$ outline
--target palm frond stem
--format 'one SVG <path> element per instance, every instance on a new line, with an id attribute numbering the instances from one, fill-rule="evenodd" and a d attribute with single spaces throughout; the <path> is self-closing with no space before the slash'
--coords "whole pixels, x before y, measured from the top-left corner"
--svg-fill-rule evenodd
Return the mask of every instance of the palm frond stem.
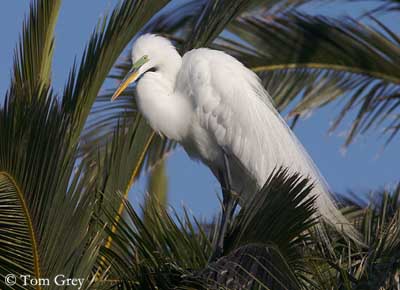
<path id="1" fill-rule="evenodd" d="M 260 72 L 280 70 L 291 69 L 299 69 L 303 68 L 316 69 L 320 69 L 333 70 L 341 72 L 346 71 L 352 73 L 369 76 L 385 80 L 389 82 L 400 84 L 400 78 L 394 77 L 394 76 L 375 71 L 367 71 L 360 68 L 334 64 L 314 63 L 284 63 L 286 64 L 281 64 L 258 66 L 250 68 L 255 72 Z"/>
<path id="2" fill-rule="evenodd" d="M 0 171 L 0 177 L 3 176 L 9 180 L 16 190 L 17 196 L 19 200 L 25 216 L 30 234 L 32 250 L 35 277 L 38 279 L 41 277 L 41 272 L 40 268 L 39 255 L 38 244 L 36 238 L 30 213 L 22 191 L 20 187 L 12 176 L 8 172 L 4 171 Z M 42 288 L 38 284 L 35 289 L 39 290 Z"/>
<path id="3" fill-rule="evenodd" d="M 132 172 L 132 174 L 127 186 L 123 195 L 123 198 L 126 199 L 129 193 L 129 191 L 131 187 L 136 179 L 139 173 L 139 170 L 146 156 L 146 154 L 155 136 L 155 132 L 153 131 L 144 147 L 144 149 L 141 154 L 138 161 L 136 166 Z M 117 212 L 118 213 L 115 218 L 115 223 L 118 223 L 125 207 L 125 203 L 121 202 Z M 110 248 L 112 243 L 112 238 L 110 235 L 107 240 L 107 242 L 105 246 L 106 248 Z M 115 225 L 113 225 L 111 229 L 112 233 L 114 234 L 117 229 Z"/>

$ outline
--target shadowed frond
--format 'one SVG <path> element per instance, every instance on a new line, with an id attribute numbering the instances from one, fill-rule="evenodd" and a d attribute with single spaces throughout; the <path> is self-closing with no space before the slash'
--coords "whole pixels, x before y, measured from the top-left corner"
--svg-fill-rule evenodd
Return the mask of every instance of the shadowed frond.
<path id="1" fill-rule="evenodd" d="M 302 277 L 306 268 L 301 259 L 299 249 L 307 239 L 307 232 L 313 224 L 313 198 L 307 196 L 311 188 L 307 180 L 303 180 L 297 175 L 289 177 L 284 170 L 271 175 L 263 189 L 239 213 L 225 242 L 227 246 L 227 255 L 216 262 L 208 264 L 212 251 L 213 230 L 207 237 L 204 227 L 186 213 L 183 219 L 159 206 L 154 203 L 148 204 L 146 222 L 128 202 L 124 201 L 126 216 L 117 223 L 113 218 L 117 212 L 106 212 L 106 218 L 110 225 L 107 231 L 113 239 L 113 246 L 102 248 L 103 267 L 110 267 L 109 272 L 103 281 L 99 281 L 99 285 L 112 283 L 123 285 L 128 289 L 169 289 L 173 286 L 179 289 L 209 287 L 206 289 L 248 289 L 249 285 L 258 289 L 270 289 L 273 284 L 279 289 L 302 289 Z"/>
<path id="2" fill-rule="evenodd" d="M 312 186 L 307 179 L 303 179 L 297 174 L 290 176 L 286 170 L 280 169 L 271 174 L 262 189 L 246 202 L 232 223 L 224 242 L 225 257 L 210 266 L 209 275 L 214 276 L 218 282 L 221 279 L 231 282 L 235 289 L 247 289 L 248 285 L 262 285 L 276 289 L 302 289 L 301 277 L 306 271 L 306 266 L 300 257 L 299 247 L 308 241 L 307 233 L 316 222 L 314 205 L 315 197 L 309 196 Z M 239 281 L 242 286 L 247 285 L 243 288 L 236 288 Z M 235 278 L 237 270 L 242 273 Z M 247 273 L 244 278 L 239 278 Z"/>
<path id="3" fill-rule="evenodd" d="M 315 197 L 309 195 L 313 187 L 307 179 L 303 179 L 297 174 L 290 176 L 286 170 L 281 169 L 275 171 L 270 175 L 263 188 L 257 193 L 245 204 L 232 224 L 232 229 L 226 239 L 227 251 L 245 244 L 268 242 L 277 244 L 285 254 L 290 254 L 290 248 L 297 243 L 302 242 L 304 237 L 300 235 L 310 228 L 316 221 L 314 217 L 316 212 L 314 205 Z"/>
<path id="4" fill-rule="evenodd" d="M 226 289 L 243 290 L 251 289 L 266 290 L 272 289 L 277 290 L 302 289 L 295 273 L 279 250 L 275 245 L 265 243 L 263 244 L 251 244 L 245 245 L 236 249 L 227 255 L 215 262 L 210 264 L 202 274 L 202 277 L 210 282 L 214 289 L 218 289 L 222 284 Z"/>

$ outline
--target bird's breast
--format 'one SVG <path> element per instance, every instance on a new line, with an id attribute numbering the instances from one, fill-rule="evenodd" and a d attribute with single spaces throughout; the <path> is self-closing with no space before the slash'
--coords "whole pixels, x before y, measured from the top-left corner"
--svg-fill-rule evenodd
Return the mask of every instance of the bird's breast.
<path id="1" fill-rule="evenodd" d="M 193 118 L 188 135 L 181 141 L 181 145 L 183 146 L 185 150 L 192 159 L 200 160 L 207 164 L 214 164 L 216 165 L 223 162 L 223 152 L 222 150 L 213 137 L 208 131 L 204 129 L 196 119 L 197 118 Z"/>

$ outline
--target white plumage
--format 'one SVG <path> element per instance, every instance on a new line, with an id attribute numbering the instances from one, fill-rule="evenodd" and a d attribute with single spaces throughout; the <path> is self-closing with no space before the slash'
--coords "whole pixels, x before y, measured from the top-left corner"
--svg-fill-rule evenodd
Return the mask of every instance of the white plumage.
<path id="1" fill-rule="evenodd" d="M 200 160 L 206 164 L 218 178 L 218 172 L 224 168 L 224 153 L 228 157 L 232 180 L 231 189 L 244 198 L 262 186 L 273 170 L 280 167 L 286 167 L 292 172 L 298 172 L 311 178 L 315 186 L 312 192 L 317 196 L 316 203 L 319 212 L 324 219 L 355 239 L 356 233 L 339 211 L 332 200 L 327 186 L 311 159 L 293 133 L 274 107 L 268 94 L 262 86 L 258 77 L 233 57 L 223 52 L 205 48 L 195 49 L 186 53 L 182 58 L 168 40 L 159 36 L 146 34 L 137 39 L 132 50 L 132 59 L 134 63 L 139 62 L 145 55 L 144 64 L 134 69 L 135 77 L 124 81 L 128 83 L 140 78 L 137 84 L 138 106 L 154 130 L 180 143 L 191 157 Z"/>

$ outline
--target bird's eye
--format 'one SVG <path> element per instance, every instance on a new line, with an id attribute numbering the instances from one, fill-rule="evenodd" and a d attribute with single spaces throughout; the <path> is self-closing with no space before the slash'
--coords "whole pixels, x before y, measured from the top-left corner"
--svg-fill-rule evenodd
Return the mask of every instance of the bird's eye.
<path id="1" fill-rule="evenodd" d="M 156 72 L 157 70 L 157 68 L 155 67 L 153 67 L 148 70 L 146 71 L 149 72 Z"/>

